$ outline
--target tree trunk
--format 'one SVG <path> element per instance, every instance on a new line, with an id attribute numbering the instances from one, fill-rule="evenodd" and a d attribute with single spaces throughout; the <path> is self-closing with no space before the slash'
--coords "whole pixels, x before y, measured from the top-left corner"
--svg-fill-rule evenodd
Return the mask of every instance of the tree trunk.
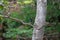
<path id="1" fill-rule="evenodd" d="M 46 10 L 47 0 L 37 0 L 37 12 L 35 20 L 33 33 L 32 40 L 43 40 L 44 31 L 44 27 L 43 27 L 45 24 Z"/>

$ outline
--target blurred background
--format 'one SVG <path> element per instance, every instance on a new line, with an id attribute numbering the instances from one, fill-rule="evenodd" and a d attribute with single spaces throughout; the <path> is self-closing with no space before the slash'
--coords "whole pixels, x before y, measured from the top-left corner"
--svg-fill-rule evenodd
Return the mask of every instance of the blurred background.
<path id="1" fill-rule="evenodd" d="M 24 25 L 23 22 L 28 23 L 34 24 L 36 13 L 36 8 L 37 4 L 36 6 L 36 0 L 0 0 L 0 40 L 31 40 L 32 38 L 33 27 L 29 25 Z M 45 26 L 45 29 L 44 40 L 60 40 L 60 0 L 47 0 L 47 9 L 46 22 L 49 23 L 49 24 Z"/>

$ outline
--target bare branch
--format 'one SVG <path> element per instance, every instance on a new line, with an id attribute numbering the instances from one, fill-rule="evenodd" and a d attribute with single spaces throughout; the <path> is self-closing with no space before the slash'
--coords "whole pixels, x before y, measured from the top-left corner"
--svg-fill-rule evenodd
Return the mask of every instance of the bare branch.
<path id="1" fill-rule="evenodd" d="M 55 25 L 60 24 L 58 21 L 58 23 L 54 22 L 50 23 L 51 22 L 46 22 L 46 25 Z"/>
<path id="2" fill-rule="evenodd" d="M 3 15 L 0 15 L 0 16 L 4 18 L 8 18 L 14 20 L 18 22 L 20 22 L 25 25 L 28 25 L 33 27 L 34 26 L 30 23 L 25 23 L 23 20 L 11 17 Z"/>
<path id="3" fill-rule="evenodd" d="M 18 22 L 20 22 L 24 25 L 28 25 L 33 27 L 35 26 L 30 23 L 25 23 L 23 20 L 11 17 L 3 15 L 0 15 L 0 16 L 4 18 L 8 18 L 14 20 Z M 52 23 L 46 22 L 45 25 L 50 25 L 48 24 L 53 25 L 54 24 L 55 25 L 57 23 Z"/>

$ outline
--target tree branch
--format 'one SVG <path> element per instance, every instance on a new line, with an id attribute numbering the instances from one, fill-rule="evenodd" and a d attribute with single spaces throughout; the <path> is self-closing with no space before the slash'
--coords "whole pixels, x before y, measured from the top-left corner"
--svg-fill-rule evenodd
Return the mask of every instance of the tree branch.
<path id="1" fill-rule="evenodd" d="M 34 26 L 30 23 L 25 23 L 23 20 L 11 17 L 3 15 L 0 15 L 0 16 L 4 18 L 8 18 L 14 20 L 18 22 L 20 22 L 25 25 L 28 25 L 33 27 Z"/>
<path id="2" fill-rule="evenodd" d="M 28 25 L 33 27 L 35 26 L 30 23 L 25 23 L 23 20 L 11 17 L 3 15 L 0 15 L 0 16 L 4 18 L 8 18 L 14 20 L 18 22 L 20 22 L 24 25 Z M 57 23 L 52 23 L 46 22 L 45 25 L 55 25 Z M 59 22 L 59 24 L 60 24 L 60 23 Z"/>

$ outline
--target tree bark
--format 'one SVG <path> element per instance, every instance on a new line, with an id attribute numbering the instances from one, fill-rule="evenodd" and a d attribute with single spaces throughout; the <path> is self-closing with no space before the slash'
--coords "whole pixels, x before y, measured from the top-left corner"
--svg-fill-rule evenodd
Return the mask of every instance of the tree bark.
<path id="1" fill-rule="evenodd" d="M 35 20 L 33 33 L 32 40 L 43 40 L 44 30 L 45 20 L 46 14 L 46 10 L 47 0 L 37 0 L 37 12 Z"/>

